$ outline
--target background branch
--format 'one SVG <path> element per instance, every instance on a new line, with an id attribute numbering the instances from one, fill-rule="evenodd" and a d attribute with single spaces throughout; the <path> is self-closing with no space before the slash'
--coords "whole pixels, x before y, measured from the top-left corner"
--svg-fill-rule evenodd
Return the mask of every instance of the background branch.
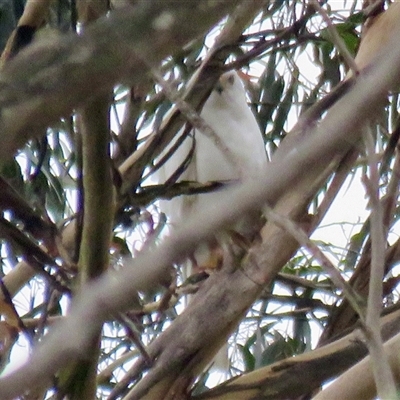
<path id="1" fill-rule="evenodd" d="M 238 1 L 224 0 L 217 0 L 207 3 L 207 7 L 199 6 L 202 0 L 195 0 L 191 2 L 167 0 L 161 3 L 156 0 L 144 0 L 136 2 L 135 6 L 118 10 L 94 23 L 80 36 L 73 34 L 39 41 L 23 51 L 5 65 L 0 78 L 0 161 L 9 160 L 15 152 L 19 148 L 29 139 L 42 132 L 42 129 L 56 122 L 60 116 L 68 116 L 74 107 L 82 106 L 88 98 L 112 89 L 115 83 L 134 84 L 144 79 L 148 64 L 156 66 L 167 56 L 205 32 L 238 4 Z M 64 95 L 67 90 L 71 92 L 69 96 Z M 194 19 L 199 22 L 195 24 L 190 22 Z"/>

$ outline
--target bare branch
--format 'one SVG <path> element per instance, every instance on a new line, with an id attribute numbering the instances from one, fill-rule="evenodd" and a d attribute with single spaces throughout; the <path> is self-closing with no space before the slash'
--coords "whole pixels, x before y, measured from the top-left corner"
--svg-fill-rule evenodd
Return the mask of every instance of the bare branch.
<path id="1" fill-rule="evenodd" d="M 75 108 L 81 106 L 91 97 L 111 89 L 117 83 L 131 83 L 139 82 L 146 76 L 147 64 L 156 66 L 167 56 L 209 29 L 238 4 L 238 0 L 216 0 L 205 3 L 200 0 L 195 0 L 190 2 L 169 0 L 161 2 L 154 0 L 142 0 L 136 2 L 135 6 L 115 11 L 93 24 L 80 36 L 72 34 L 46 40 L 41 40 L 25 49 L 5 66 L 0 77 L 0 160 L 9 160 L 15 152 L 20 147 L 30 138 L 41 133 L 43 129 L 55 122 L 62 116 L 66 116 Z"/>
<path id="2" fill-rule="evenodd" d="M 304 246 L 321 265 L 328 274 L 329 274 L 332 281 L 338 288 L 342 290 L 347 299 L 355 311 L 359 314 L 361 322 L 365 325 L 365 308 L 362 300 L 348 283 L 344 279 L 338 270 L 324 254 L 314 242 L 310 240 L 306 232 L 288 218 L 275 212 L 274 210 L 269 207 L 264 207 L 267 219 L 276 224 L 287 231 L 289 233 L 298 241 L 300 245 Z"/>
<path id="3" fill-rule="evenodd" d="M 396 387 L 388 361 L 384 351 L 382 339 L 380 334 L 379 321 L 382 305 L 383 283 L 385 265 L 386 233 L 384 228 L 383 219 L 384 215 L 379 193 L 379 175 L 377 155 L 375 151 L 375 144 L 372 136 L 371 127 L 368 126 L 364 135 L 369 169 L 369 177 L 364 177 L 364 182 L 371 209 L 371 257 L 370 280 L 366 321 L 366 329 L 365 333 L 368 347 L 372 361 L 372 369 L 379 397 L 383 399 L 387 398 L 394 399 L 398 398 Z"/>
<path id="4" fill-rule="evenodd" d="M 373 374 L 373 363 L 371 357 L 367 357 L 343 374 L 330 385 L 313 398 L 313 400 L 322 400 L 335 398 L 343 400 L 363 399 L 367 400 L 376 398 L 377 394 Z M 384 344 L 385 354 L 393 371 L 397 382 L 400 382 L 400 372 L 398 359 L 398 355 L 400 351 L 400 333 Z M 395 396 L 385 397 L 387 399 L 398 399 L 397 393 Z"/>
<path id="5" fill-rule="evenodd" d="M 334 377 L 367 355 L 367 351 L 361 331 L 357 329 L 343 337 L 333 342 L 309 352 L 304 353 L 288 359 L 283 360 L 231 379 L 200 395 L 193 396 L 193 400 L 229 400 L 239 395 L 241 400 L 252 400 L 258 398 L 265 400 L 274 400 L 300 397 L 311 390 L 320 386 L 325 382 Z M 381 318 L 382 336 L 387 340 L 398 333 L 398 325 L 400 318 L 399 310 Z"/>

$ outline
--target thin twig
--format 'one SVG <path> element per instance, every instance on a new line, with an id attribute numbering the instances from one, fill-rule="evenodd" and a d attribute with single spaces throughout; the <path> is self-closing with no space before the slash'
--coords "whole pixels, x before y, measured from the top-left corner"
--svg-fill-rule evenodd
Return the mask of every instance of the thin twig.
<path id="1" fill-rule="evenodd" d="M 353 149 L 348 152 L 341 161 L 326 192 L 324 197 L 319 206 L 313 218 L 311 231 L 318 226 L 329 210 L 338 193 L 347 177 L 349 172 L 353 166 L 357 158 L 359 153 L 357 149 Z"/>
<path id="2" fill-rule="evenodd" d="M 376 389 L 371 370 L 374 368 L 374 361 L 371 355 L 365 358 L 345 372 L 330 385 L 316 395 L 312 400 L 317 400 L 338 399 L 343 400 L 366 399 L 376 399 Z M 400 349 L 400 334 L 397 334 L 385 343 L 384 348 L 389 361 L 395 371 L 398 370 L 398 356 Z M 398 395 L 382 397 L 378 395 L 378 399 L 387 400 L 398 399 Z"/>
<path id="3" fill-rule="evenodd" d="M 268 220 L 274 223 L 289 233 L 304 247 L 310 252 L 315 259 L 319 261 L 321 265 L 330 276 L 332 281 L 344 294 L 355 311 L 359 314 L 361 323 L 365 324 L 365 309 L 363 301 L 360 297 L 348 283 L 344 279 L 337 268 L 332 263 L 312 240 L 311 240 L 303 229 L 287 217 L 277 213 L 271 207 L 267 206 L 263 209 Z"/>
<path id="4" fill-rule="evenodd" d="M 375 150 L 375 144 L 372 135 L 370 125 L 364 135 L 364 139 L 366 148 L 369 167 L 369 177 L 364 176 L 364 182 L 369 199 L 371 210 L 371 263 L 369 288 L 365 335 L 372 362 L 372 368 L 377 390 L 378 396 L 383 399 L 398 399 L 396 387 L 393 375 L 388 360 L 387 356 L 384 351 L 383 343 L 380 332 L 380 327 L 379 323 L 382 307 L 383 280 L 385 267 L 386 234 L 383 222 L 383 210 L 379 194 L 379 176 L 378 159 Z"/>

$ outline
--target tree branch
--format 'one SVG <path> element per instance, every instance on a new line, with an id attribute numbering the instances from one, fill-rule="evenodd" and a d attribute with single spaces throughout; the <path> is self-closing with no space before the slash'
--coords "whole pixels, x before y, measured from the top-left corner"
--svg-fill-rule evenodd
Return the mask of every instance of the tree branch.
<path id="1" fill-rule="evenodd" d="M 200 395 L 193 396 L 193 400 L 227 400 L 240 397 L 241 400 L 249 400 L 257 398 L 265 400 L 273 400 L 295 398 L 321 386 L 325 382 L 333 378 L 367 355 L 367 348 L 363 340 L 362 332 L 358 329 L 331 343 L 310 352 L 304 353 L 292 358 L 283 360 L 231 379 Z M 398 310 L 381 318 L 382 335 L 386 341 L 398 333 L 398 325 L 400 318 L 400 311 Z"/>
<path id="2" fill-rule="evenodd" d="M 205 7 L 203 0 L 183 1 L 168 0 L 161 2 L 154 0 L 139 0 L 135 6 L 115 11 L 90 26 L 82 36 L 72 34 L 46 40 L 41 40 L 25 49 L 4 66 L 0 79 L 0 161 L 9 160 L 18 148 L 35 135 L 41 134 L 42 130 L 62 116 L 67 116 L 75 108 L 83 105 L 87 100 L 112 88 L 117 83 L 134 84 L 145 78 L 148 65 L 156 66 L 166 57 L 200 35 L 205 33 L 227 13 L 235 8 L 240 0 L 215 0 L 207 2 Z"/>

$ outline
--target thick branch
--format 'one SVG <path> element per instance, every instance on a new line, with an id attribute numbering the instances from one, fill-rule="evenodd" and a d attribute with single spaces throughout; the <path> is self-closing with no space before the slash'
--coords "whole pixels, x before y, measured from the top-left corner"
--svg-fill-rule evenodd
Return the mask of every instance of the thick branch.
<path id="1" fill-rule="evenodd" d="M 70 35 L 39 41 L 20 53 L 4 67 L 0 80 L 0 160 L 10 159 L 17 149 L 34 136 L 41 133 L 42 129 L 55 122 L 59 117 L 68 115 L 73 109 L 84 104 L 89 98 L 111 89 L 117 83 L 133 83 L 138 82 L 145 77 L 148 65 L 156 66 L 166 57 L 193 39 L 206 32 L 228 12 L 234 9 L 238 2 L 233 0 L 215 0 L 205 3 L 201 0 L 185 1 L 166 0 L 162 2 L 155 0 L 142 0 L 137 2 L 135 7 L 117 10 L 90 26 L 82 36 Z"/>
<path id="2" fill-rule="evenodd" d="M 198 396 L 193 396 L 193 399 L 225 400 L 237 398 L 244 400 L 257 398 L 265 400 L 274 400 L 300 397 L 301 395 L 319 387 L 325 382 L 343 372 L 367 354 L 367 348 L 363 340 L 363 336 L 361 330 L 357 330 L 330 344 L 310 352 L 304 353 L 293 358 L 283 360 L 232 379 Z M 398 310 L 391 314 L 381 318 L 382 333 L 383 339 L 387 340 L 399 332 L 398 326 L 400 319 L 400 311 Z"/>

